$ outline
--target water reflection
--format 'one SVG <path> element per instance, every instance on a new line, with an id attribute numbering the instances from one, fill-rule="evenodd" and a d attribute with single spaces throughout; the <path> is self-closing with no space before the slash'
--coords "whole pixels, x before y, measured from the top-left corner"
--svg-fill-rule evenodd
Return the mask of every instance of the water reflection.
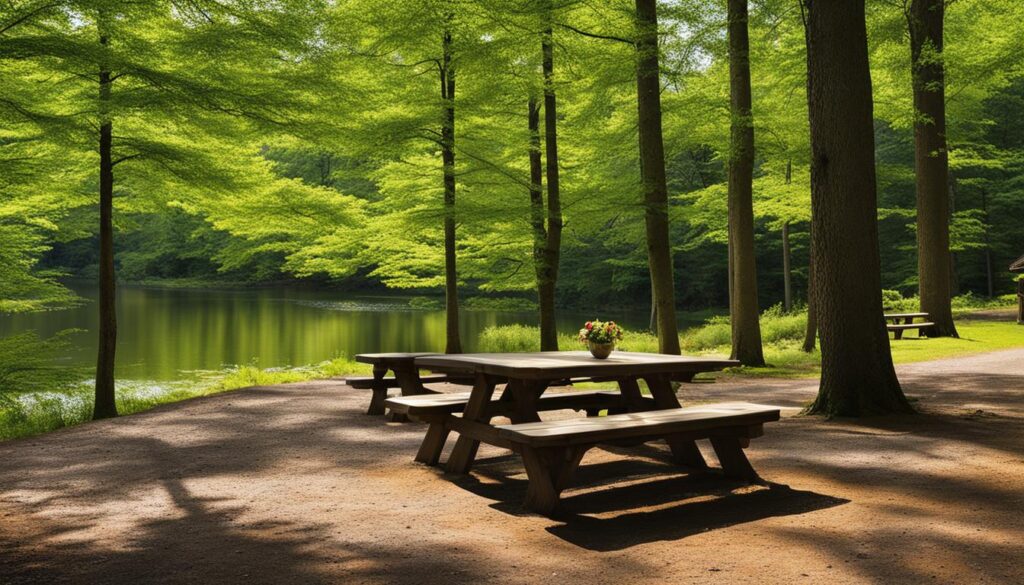
<path id="1" fill-rule="evenodd" d="M 444 311 L 415 311 L 407 309 L 407 298 L 391 296 L 363 296 L 288 287 L 240 290 L 185 290 L 125 286 L 119 290 L 118 309 L 119 326 L 118 375 L 122 377 L 157 380 L 179 379 L 182 371 L 219 369 L 225 366 L 257 362 L 262 367 L 313 364 L 343 354 L 380 351 L 443 351 L 445 328 Z M 73 364 L 93 365 L 96 348 L 95 332 L 97 320 L 94 302 L 75 309 L 37 314 L 0 316 L 0 336 L 31 329 L 45 336 L 70 327 L 88 330 L 74 337 L 77 348 L 65 358 Z M 462 315 L 461 328 L 465 351 L 475 351 L 479 332 L 488 326 L 519 323 L 535 326 L 538 316 L 533 312 L 466 311 Z M 644 327 L 647 316 L 642 312 L 618 311 L 598 315 L 604 318 L 614 318 L 629 327 Z M 558 329 L 573 332 L 583 321 L 596 315 L 562 312 Z M 87 299 L 95 299 L 94 289 L 77 290 Z"/>

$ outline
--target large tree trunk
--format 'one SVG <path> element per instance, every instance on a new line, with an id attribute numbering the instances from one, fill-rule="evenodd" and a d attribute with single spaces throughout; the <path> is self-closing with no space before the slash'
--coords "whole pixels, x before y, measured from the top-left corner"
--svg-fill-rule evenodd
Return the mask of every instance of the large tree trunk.
<path id="1" fill-rule="evenodd" d="M 99 112 L 100 116 L 99 139 L 100 168 L 99 195 L 100 227 L 99 232 L 99 331 L 93 420 L 118 416 L 115 393 L 115 360 L 117 333 L 116 304 L 116 288 L 113 237 L 113 175 L 112 144 L 113 140 L 110 104 L 112 76 L 109 70 L 102 68 L 99 74 Z M 100 42 L 105 48 L 108 43 L 107 37 L 101 36 Z"/>
<path id="2" fill-rule="evenodd" d="M 549 25 L 542 34 L 542 42 L 544 90 L 545 150 L 547 198 L 547 226 L 542 268 L 543 273 L 539 283 L 541 330 L 541 347 L 543 351 L 558 351 L 557 328 L 555 318 L 555 298 L 560 259 L 560 251 L 563 221 L 560 200 L 559 163 L 557 145 L 557 102 L 553 82 L 553 45 L 549 2 L 547 19 Z"/>
<path id="3" fill-rule="evenodd" d="M 855 416 L 888 412 L 911 412 L 894 371 L 882 306 L 871 83 L 869 70 L 864 0 L 829 1 L 812 0 L 807 21 L 808 46 L 808 92 L 812 155 L 811 173 L 813 218 L 811 235 L 814 258 L 813 292 L 821 344 L 822 368 L 819 393 L 809 412 L 837 416 Z"/>
<path id="4" fill-rule="evenodd" d="M 732 358 L 748 366 L 764 366 L 764 361 L 760 328 L 754 243 L 753 191 L 754 141 L 749 54 L 747 0 L 728 0 L 728 32 L 730 79 L 731 125 L 731 144 L 728 171 L 728 206 L 733 278 L 730 312 L 732 329 Z"/>
<path id="5" fill-rule="evenodd" d="M 445 268 L 446 318 L 446 353 L 462 353 L 459 326 L 458 278 L 456 264 L 456 233 L 455 210 L 456 185 L 455 172 L 455 70 L 452 61 L 452 37 L 450 31 L 445 30 L 443 38 L 443 60 L 441 70 L 441 94 L 444 105 L 441 146 L 442 151 L 444 182 L 444 246 Z"/>
<path id="6" fill-rule="evenodd" d="M 659 344 L 659 352 L 667 354 L 680 354 L 675 304 L 673 266 L 669 227 L 667 189 L 661 119 L 658 35 L 656 0 L 636 0 L 638 36 L 636 43 L 637 54 L 637 90 L 639 143 L 642 191 L 644 195 L 646 235 L 649 267 L 655 301 Z"/>
<path id="7" fill-rule="evenodd" d="M 936 324 L 924 332 L 930 336 L 958 336 L 951 312 L 952 273 L 949 234 L 950 209 L 949 204 L 949 179 L 945 113 L 944 68 L 942 61 L 944 0 L 912 0 L 907 16 L 911 42 L 915 120 L 914 124 L 917 209 L 917 232 L 920 310 L 929 314 L 929 320 Z"/>

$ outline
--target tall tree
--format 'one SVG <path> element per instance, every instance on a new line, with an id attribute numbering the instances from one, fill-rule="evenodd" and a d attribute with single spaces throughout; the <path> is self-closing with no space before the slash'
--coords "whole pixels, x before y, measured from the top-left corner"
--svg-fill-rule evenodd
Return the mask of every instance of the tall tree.
<path id="1" fill-rule="evenodd" d="M 540 328 L 540 346 L 542 351 L 558 351 L 558 340 L 556 318 L 556 289 L 559 268 L 563 222 L 561 204 L 557 127 L 558 123 L 557 102 L 554 77 L 553 9 L 552 0 L 541 0 L 540 15 L 541 25 L 540 40 L 542 60 L 541 66 L 543 78 L 544 146 L 546 183 L 542 178 L 541 171 L 538 103 L 532 96 L 529 102 L 530 156 L 530 171 L 531 219 L 534 235 L 534 266 L 537 284 Z M 547 193 L 546 204 L 543 192 L 545 184 Z"/>
<path id="2" fill-rule="evenodd" d="M 452 33 L 449 27 L 453 16 L 448 15 L 442 37 L 442 57 L 439 67 L 441 95 L 444 110 L 443 114 L 440 143 L 443 163 L 444 197 L 444 250 L 446 314 L 446 353 L 462 353 L 459 326 L 458 276 L 457 269 L 455 204 L 456 200 L 455 151 L 455 106 L 456 72 L 453 60 Z"/>
<path id="3" fill-rule="evenodd" d="M 945 0 L 911 0 L 906 13 L 911 47 L 914 118 L 915 165 L 916 179 L 918 268 L 920 307 L 935 325 L 924 332 L 928 335 L 958 337 L 951 310 L 951 299 L 953 282 L 949 227 L 950 219 L 950 185 L 945 112 L 945 72 L 943 62 L 943 32 Z"/>
<path id="4" fill-rule="evenodd" d="M 755 153 L 749 53 L 748 12 L 747 0 L 727 0 L 730 83 L 731 135 L 728 177 L 730 280 L 730 313 L 732 329 L 732 357 L 749 366 L 764 366 L 764 361 L 760 328 L 754 243 L 753 174 Z"/>
<path id="5" fill-rule="evenodd" d="M 137 192 L 158 198 L 173 187 L 187 191 L 215 174 L 216 160 L 203 150 L 205 132 L 231 128 L 242 138 L 241 117 L 278 126 L 286 104 L 303 100 L 268 76 L 249 77 L 281 66 L 280 51 L 294 51 L 293 55 L 302 57 L 302 44 L 274 44 L 294 32 L 296 23 L 307 13 L 291 5 L 249 10 L 218 4 L 155 2 L 144 7 L 105 0 L 86 0 L 71 3 L 11 38 L 4 38 L 1 53 L 8 51 L 21 55 L 50 74 L 39 82 L 64 87 L 59 103 L 49 105 L 60 114 L 37 122 L 45 129 L 45 139 L 59 143 L 70 155 L 81 153 L 94 158 L 89 176 L 78 177 L 98 184 L 99 250 L 99 339 L 95 385 L 94 419 L 117 416 L 114 378 L 117 338 L 114 233 L 115 197 Z M 206 57 L 211 53 L 219 55 L 215 68 Z M 210 190 L 216 182 L 211 181 L 205 185 Z M 267 92 L 269 84 L 278 92 Z"/>
<path id="6" fill-rule="evenodd" d="M 99 96 L 98 106 L 99 185 L 99 307 L 98 347 L 93 418 L 99 419 L 117 416 L 114 373 L 117 339 L 116 300 L 116 287 L 114 257 L 113 207 L 114 167 L 121 162 L 113 160 L 113 125 L 111 99 L 113 75 L 110 69 L 109 36 L 108 28 L 110 16 L 105 9 L 97 11 L 96 24 L 100 48 L 98 64 Z"/>
<path id="7" fill-rule="evenodd" d="M 637 95 L 641 185 L 644 201 L 647 250 L 651 284 L 655 301 L 659 352 L 667 354 L 680 354 L 676 313 L 672 252 L 669 229 L 668 202 L 662 127 L 657 8 L 657 0 L 636 0 L 637 40 Z"/>
<path id="8" fill-rule="evenodd" d="M 833 1 L 803 0 L 807 13 L 809 119 L 812 155 L 812 249 L 814 268 L 812 288 L 821 341 L 822 369 L 819 392 L 808 412 L 837 416 L 855 416 L 884 412 L 911 412 L 894 370 L 882 308 L 874 152 L 873 106 L 869 68 L 864 0 Z"/>

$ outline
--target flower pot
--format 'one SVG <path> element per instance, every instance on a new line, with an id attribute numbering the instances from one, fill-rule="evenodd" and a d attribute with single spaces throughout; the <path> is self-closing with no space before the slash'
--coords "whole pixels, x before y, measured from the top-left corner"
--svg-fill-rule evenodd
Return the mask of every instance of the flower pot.
<path id="1" fill-rule="evenodd" d="M 615 347 L 615 343 L 597 343 L 588 341 L 588 346 L 589 350 L 593 356 L 598 359 L 607 359 Z"/>

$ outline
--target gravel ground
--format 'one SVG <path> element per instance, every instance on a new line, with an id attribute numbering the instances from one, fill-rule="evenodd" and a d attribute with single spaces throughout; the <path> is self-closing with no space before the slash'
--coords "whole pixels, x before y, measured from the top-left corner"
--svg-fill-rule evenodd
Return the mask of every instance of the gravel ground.
<path id="1" fill-rule="evenodd" d="M 749 400 L 791 407 L 748 451 L 769 487 L 747 487 L 711 475 L 688 475 L 666 463 L 662 446 L 590 451 L 574 488 L 564 493 L 565 514 L 554 520 L 524 512 L 525 474 L 508 452 L 485 447 L 471 477 L 453 477 L 411 462 L 425 427 L 362 415 L 369 396 L 333 380 L 249 389 L 160 407 L 145 413 L 0 444 L 0 584 L 45 583 L 588 583 L 1023 583 L 1024 572 L 1024 349 L 899 367 L 900 378 L 922 414 L 851 421 L 794 416 L 816 391 L 816 381 L 734 380 L 683 385 L 682 401 Z"/>

